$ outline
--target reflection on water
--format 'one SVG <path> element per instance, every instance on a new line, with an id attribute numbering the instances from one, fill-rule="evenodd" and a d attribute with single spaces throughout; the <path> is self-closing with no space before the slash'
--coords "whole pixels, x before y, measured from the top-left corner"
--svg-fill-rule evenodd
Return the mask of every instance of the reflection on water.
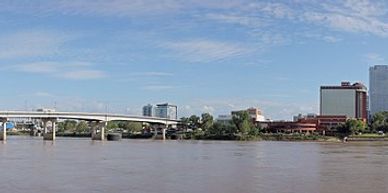
<path id="1" fill-rule="evenodd" d="M 388 156 L 388 143 L 381 142 L 349 143 L 310 143 L 276 142 L 225 142 L 203 141 L 171 141 L 125 140 L 118 142 L 108 142 L 92 141 L 88 139 L 74 139 L 60 138 L 54 143 L 37 138 L 19 137 L 9 137 L 8 143 L 0 145 L 0 169 L 1 175 L 0 186 L 3 192 L 74 192 L 78 193 L 93 192 L 102 192 L 187 193 L 210 192 L 234 193 L 242 192 L 281 193 L 313 193 L 317 192 L 326 193 L 348 192 L 363 193 L 368 192 L 379 193 L 388 192 Z"/>

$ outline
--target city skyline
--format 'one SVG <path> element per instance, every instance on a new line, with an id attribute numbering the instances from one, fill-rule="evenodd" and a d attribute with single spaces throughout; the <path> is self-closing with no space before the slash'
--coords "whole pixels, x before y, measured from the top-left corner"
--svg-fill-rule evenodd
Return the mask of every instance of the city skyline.
<path id="1" fill-rule="evenodd" d="M 168 102 L 178 105 L 179 116 L 209 112 L 215 115 L 227 114 L 231 111 L 253 107 L 261 108 L 265 116 L 272 119 L 292 119 L 293 115 L 301 113 L 319 113 L 319 86 L 332 85 L 342 81 L 361 82 L 369 86 L 368 71 L 371 65 L 386 64 L 384 45 L 388 42 L 388 22 L 384 21 L 388 4 L 383 1 L 356 1 L 330 2 L 295 0 L 286 3 L 281 1 L 180 1 L 176 0 L 156 1 L 141 1 L 117 0 L 113 2 L 63 1 L 55 2 L 40 0 L 35 2 L 21 1 L 0 1 L 0 69 L 3 75 L 0 79 L 3 83 L 0 108 L 6 110 L 30 109 L 55 107 L 65 111 L 90 111 L 141 114 L 142 105 Z"/>

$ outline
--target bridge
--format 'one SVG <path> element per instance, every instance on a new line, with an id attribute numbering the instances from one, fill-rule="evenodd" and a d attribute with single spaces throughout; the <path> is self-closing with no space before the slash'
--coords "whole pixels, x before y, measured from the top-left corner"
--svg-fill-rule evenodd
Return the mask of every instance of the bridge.
<path id="1" fill-rule="evenodd" d="M 136 116 L 120 114 L 104 113 L 97 113 L 75 112 L 39 111 L 0 111 L 0 120 L 3 124 L 3 131 L 1 140 L 6 141 L 6 123 L 9 119 L 16 118 L 21 118 L 40 119 L 44 124 L 44 140 L 55 140 L 56 122 L 60 119 L 67 119 L 82 120 L 87 121 L 92 123 L 92 139 L 97 140 L 104 140 L 105 133 L 105 129 L 109 121 L 127 121 L 157 124 L 165 125 L 166 128 L 169 125 L 174 125 L 178 124 L 178 121 L 164 118 L 152 117 Z M 48 132 L 48 122 L 51 122 L 51 132 Z M 163 133 L 165 133 L 165 129 L 163 129 Z M 99 133 L 96 132 L 99 131 Z"/>

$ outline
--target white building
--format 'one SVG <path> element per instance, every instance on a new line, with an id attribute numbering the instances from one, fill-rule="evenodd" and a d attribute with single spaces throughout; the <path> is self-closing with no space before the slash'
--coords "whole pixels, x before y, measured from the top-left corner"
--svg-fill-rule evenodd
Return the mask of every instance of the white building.
<path id="1" fill-rule="evenodd" d="M 177 106 L 166 103 L 164 104 L 158 104 L 155 106 L 149 104 L 143 107 L 143 116 L 154 117 L 165 118 L 173 120 L 177 120 L 178 117 L 177 112 Z"/>
<path id="2" fill-rule="evenodd" d="M 155 112 L 155 116 L 157 117 L 170 119 L 175 120 L 177 120 L 177 107 L 176 105 L 172 105 L 167 103 L 163 104 L 160 104 L 156 105 Z"/>
<path id="3" fill-rule="evenodd" d="M 352 85 L 348 82 L 342 82 L 340 86 L 322 86 L 320 90 L 320 115 L 344 115 L 350 118 L 367 119 L 367 89 L 363 84 L 359 83 L 352 84 Z"/>
<path id="4" fill-rule="evenodd" d="M 155 116 L 154 109 L 153 105 L 149 104 L 143 107 L 143 116 L 152 117 L 154 117 Z"/>
<path id="5" fill-rule="evenodd" d="M 370 114 L 372 115 L 378 112 L 387 111 L 388 111 L 388 66 L 386 65 L 378 65 L 370 67 L 369 71 L 370 87 Z"/>
<path id="6" fill-rule="evenodd" d="M 246 110 L 232 111 L 231 113 L 232 115 L 238 112 L 244 111 L 248 112 L 249 115 L 253 122 L 262 122 L 266 121 L 266 120 L 262 113 L 260 109 L 258 108 L 251 107 Z"/>

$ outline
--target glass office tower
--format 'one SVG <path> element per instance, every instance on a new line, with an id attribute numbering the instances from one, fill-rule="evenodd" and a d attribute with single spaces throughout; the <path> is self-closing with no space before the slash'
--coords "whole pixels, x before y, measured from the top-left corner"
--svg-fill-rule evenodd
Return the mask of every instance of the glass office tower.
<path id="1" fill-rule="evenodd" d="M 369 79 L 370 77 L 370 113 L 372 117 L 375 113 L 384 111 L 388 111 L 388 65 L 378 65 L 370 67 L 369 73 L 370 73 Z"/>

